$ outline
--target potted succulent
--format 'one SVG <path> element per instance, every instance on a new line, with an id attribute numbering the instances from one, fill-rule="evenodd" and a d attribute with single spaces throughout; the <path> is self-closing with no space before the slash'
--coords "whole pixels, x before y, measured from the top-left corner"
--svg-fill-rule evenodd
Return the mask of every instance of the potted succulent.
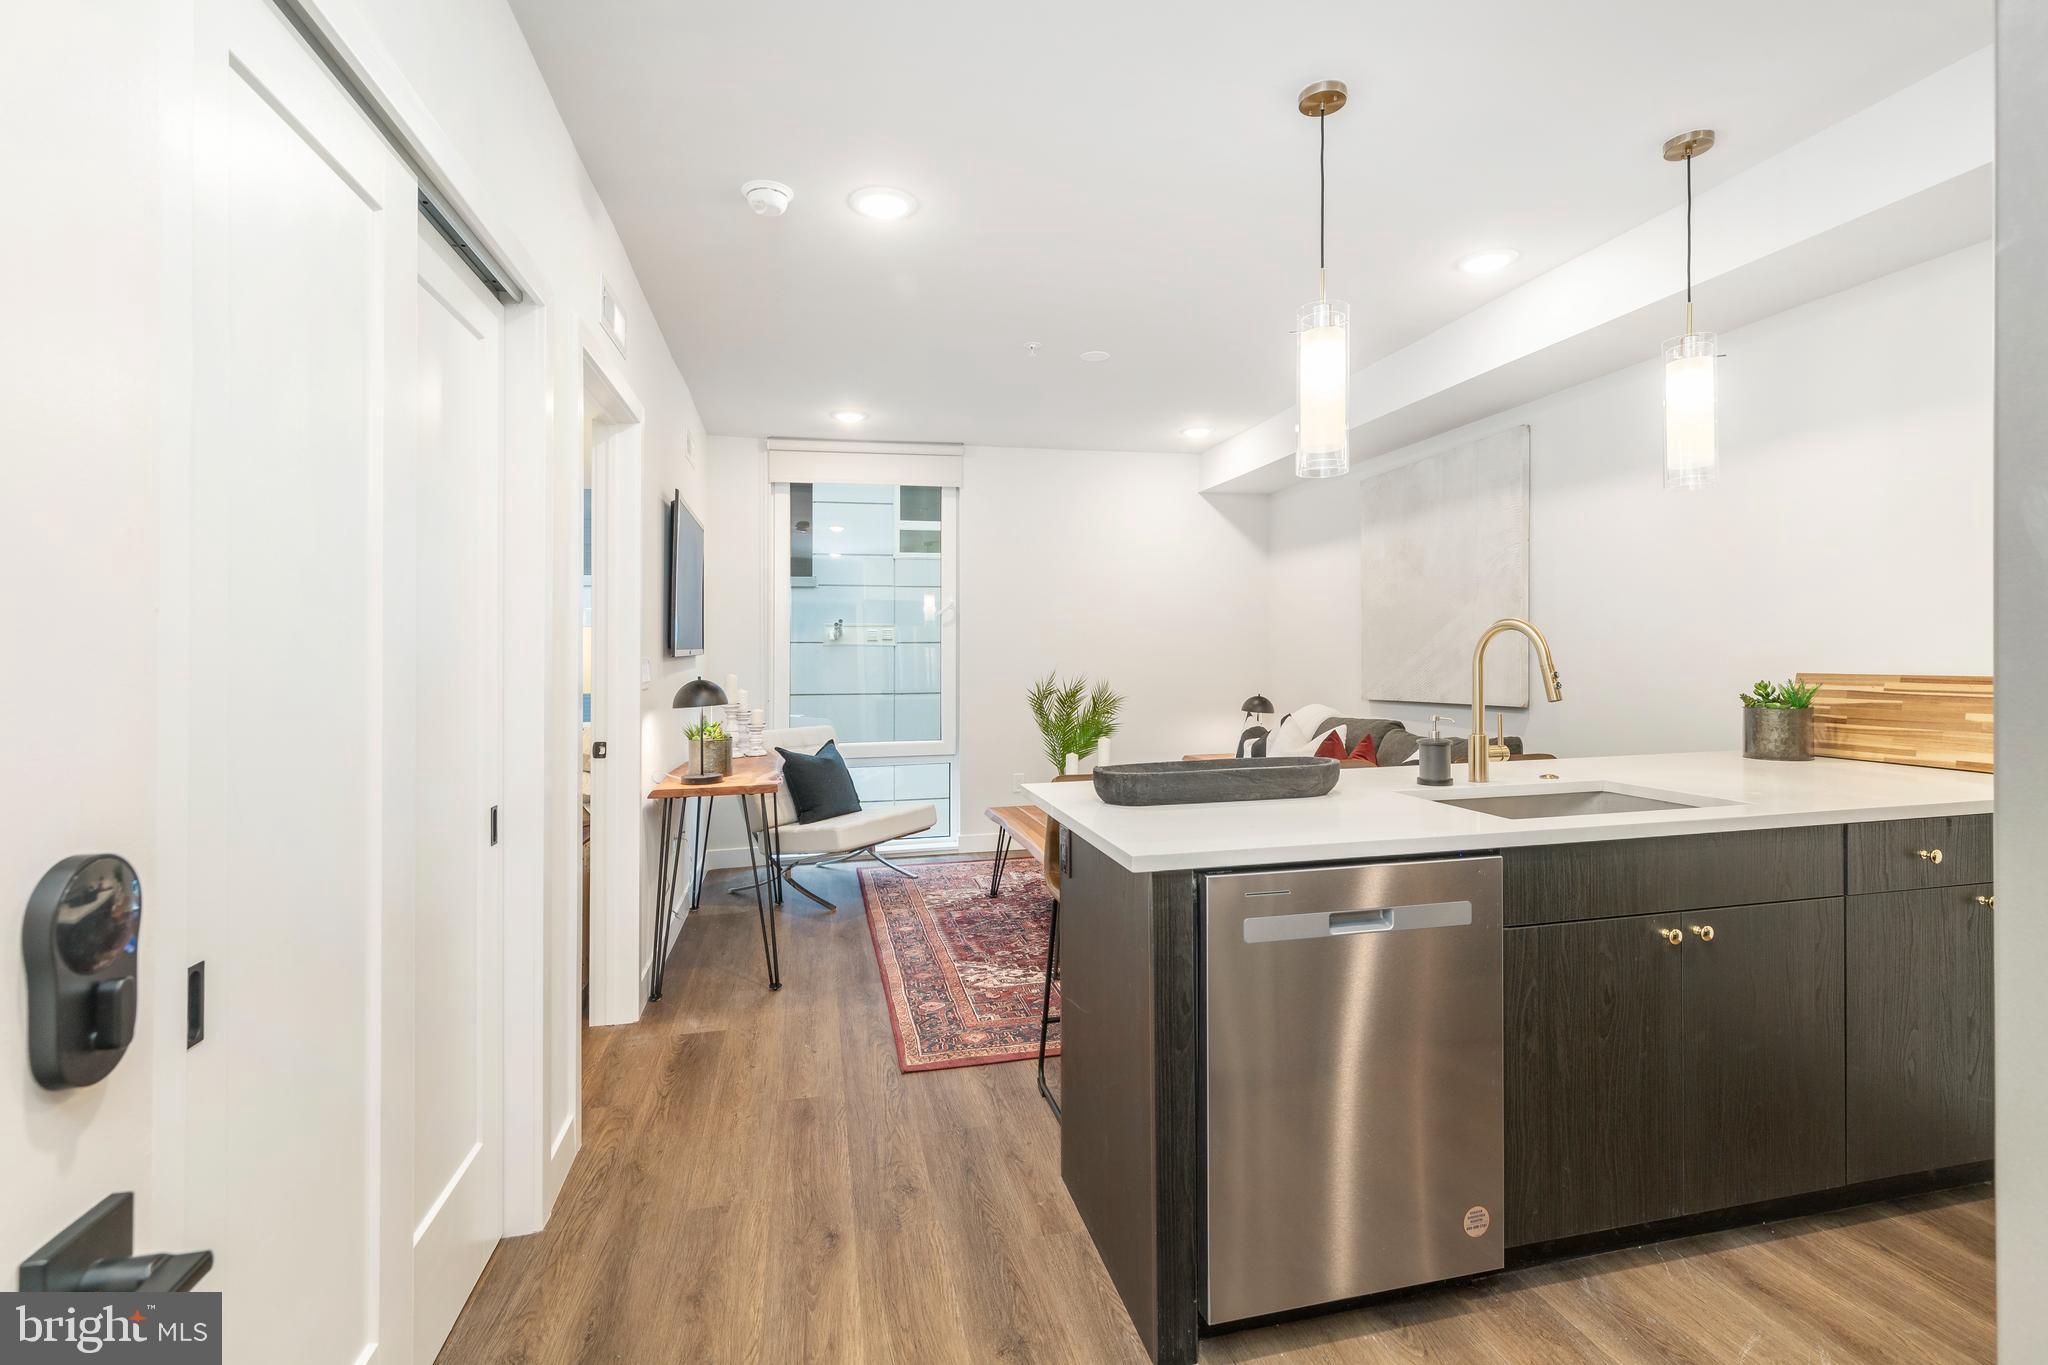
<path id="1" fill-rule="evenodd" d="M 1116 732 L 1123 698 L 1102 681 L 1091 685 L 1084 675 L 1063 683 L 1051 672 L 1034 683 L 1027 695 L 1027 703 L 1041 736 L 1042 749 L 1056 776 L 1064 772 L 1067 754 L 1085 759 L 1095 752 L 1100 742 Z"/>
<path id="2" fill-rule="evenodd" d="M 1791 761 L 1810 760 L 1813 756 L 1813 715 L 1810 702 L 1819 688 L 1789 680 L 1781 685 L 1759 680 L 1748 693 L 1739 695 L 1744 707 L 1744 756 L 1750 758 Z"/>
<path id="3" fill-rule="evenodd" d="M 732 742 L 721 721 L 701 718 L 686 729 L 686 737 L 690 743 L 690 758 L 693 772 L 703 775 L 729 775 L 732 769 Z"/>

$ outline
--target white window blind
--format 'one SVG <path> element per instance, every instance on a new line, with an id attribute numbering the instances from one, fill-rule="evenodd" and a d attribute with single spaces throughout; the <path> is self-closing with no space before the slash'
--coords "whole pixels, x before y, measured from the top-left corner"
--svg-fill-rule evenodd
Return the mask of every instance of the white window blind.
<path id="1" fill-rule="evenodd" d="M 877 484 L 953 488 L 961 487 L 963 459 L 961 446 L 941 444 L 891 444 L 771 439 L 767 444 L 769 483 L 774 484 Z"/>

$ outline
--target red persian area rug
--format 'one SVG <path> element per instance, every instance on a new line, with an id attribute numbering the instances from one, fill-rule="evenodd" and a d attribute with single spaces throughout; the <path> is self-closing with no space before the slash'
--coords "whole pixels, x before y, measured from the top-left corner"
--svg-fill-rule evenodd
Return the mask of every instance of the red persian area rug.
<path id="1" fill-rule="evenodd" d="M 1034 859 L 1014 854 L 1006 861 L 1000 897 L 989 898 L 990 860 L 916 864 L 914 881 L 882 868 L 861 868 L 859 879 L 901 1067 L 905 1073 L 1037 1058 L 1047 934 L 1053 904 Z M 1059 1024 L 1051 1025 L 1047 1054 L 1059 1053 Z M 1059 1014 L 1059 992 L 1055 983 L 1051 1012 Z"/>

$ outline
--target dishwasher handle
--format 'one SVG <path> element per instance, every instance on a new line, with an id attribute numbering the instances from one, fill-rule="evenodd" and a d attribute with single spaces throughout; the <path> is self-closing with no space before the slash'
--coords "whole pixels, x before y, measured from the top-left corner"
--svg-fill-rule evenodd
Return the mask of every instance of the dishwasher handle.
<path id="1" fill-rule="evenodd" d="M 1468 899 L 1374 908 L 1247 917 L 1243 922 L 1243 936 L 1245 943 L 1265 943 L 1426 929 L 1464 927 L 1472 923 L 1472 904 Z"/>

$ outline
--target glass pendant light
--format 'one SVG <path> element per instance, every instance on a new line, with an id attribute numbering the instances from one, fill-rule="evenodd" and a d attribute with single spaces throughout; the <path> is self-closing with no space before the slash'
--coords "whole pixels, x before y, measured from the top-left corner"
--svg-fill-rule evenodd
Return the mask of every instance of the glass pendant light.
<path id="1" fill-rule="evenodd" d="M 1665 342 L 1662 353 L 1665 365 L 1665 423 L 1664 480 L 1666 489 L 1697 490 L 1713 480 L 1718 469 L 1715 421 L 1715 333 L 1694 331 L 1692 291 L 1692 160 L 1714 146 L 1713 130 L 1695 130 L 1670 139 L 1662 148 L 1666 161 L 1684 161 L 1686 169 L 1686 293 L 1685 334 Z"/>
<path id="2" fill-rule="evenodd" d="M 1296 475 L 1305 478 L 1328 478 L 1348 473 L 1349 309 L 1345 303 L 1328 299 L 1325 279 L 1326 187 L 1324 156 L 1327 117 L 1345 106 L 1349 92 L 1343 82 L 1331 80 L 1308 86 L 1298 97 L 1298 111 L 1317 120 L 1319 142 L 1318 299 L 1299 308 L 1296 319 L 1298 427 Z"/>

